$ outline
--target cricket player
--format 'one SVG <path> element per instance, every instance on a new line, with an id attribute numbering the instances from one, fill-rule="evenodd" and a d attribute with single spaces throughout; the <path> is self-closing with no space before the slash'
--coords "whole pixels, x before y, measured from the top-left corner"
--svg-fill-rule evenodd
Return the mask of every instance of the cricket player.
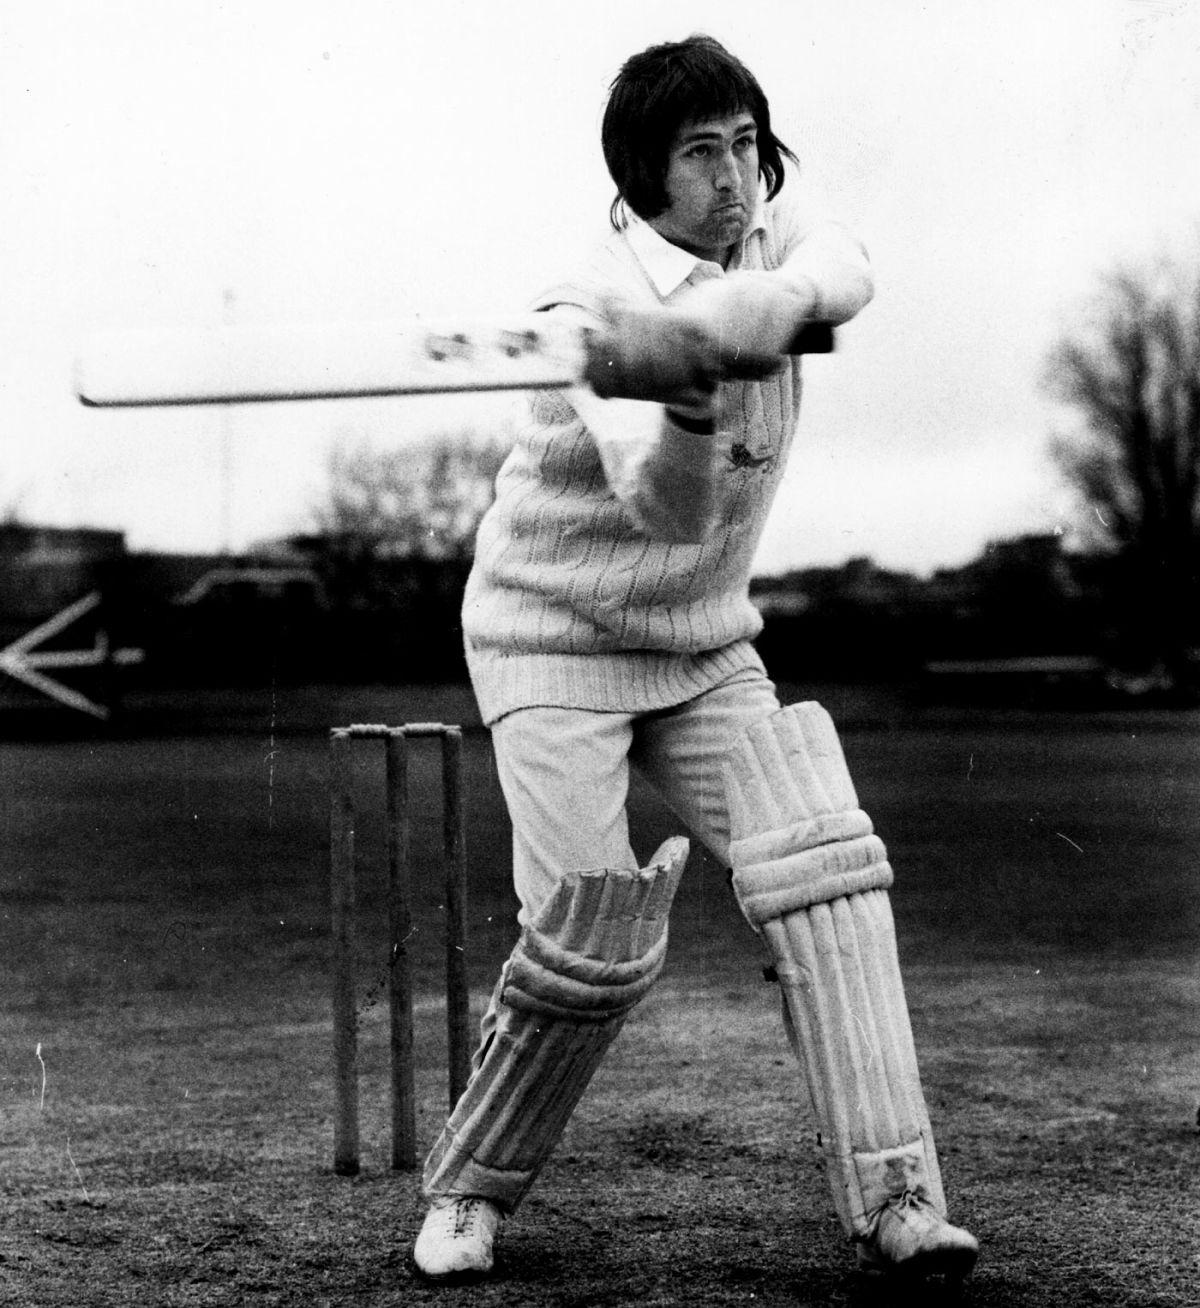
<path id="1" fill-rule="evenodd" d="M 886 851 L 857 801 L 831 720 L 815 703 L 783 708 L 752 643 L 762 624 L 747 595 L 754 553 L 790 452 L 801 400 L 801 365 L 787 345 L 806 322 L 848 322 L 873 298 L 872 270 L 860 242 L 816 207 L 771 125 L 768 101 L 750 70 L 713 39 L 696 36 L 633 55 L 613 81 L 602 125 L 602 149 L 617 190 L 610 236 L 572 274 L 537 298 L 535 308 L 596 329 L 590 387 L 534 394 L 529 419 L 498 478 L 496 500 L 481 526 L 463 610 L 469 668 L 512 820 L 514 875 L 522 933 L 493 993 L 470 1083 L 425 1162 L 424 1191 L 431 1205 L 413 1250 L 416 1268 L 429 1279 L 469 1279 L 492 1270 L 494 1236 L 536 1179 L 609 1045 L 662 968 L 671 902 L 689 847 L 676 837 L 643 862 L 631 848 L 625 805 L 631 766 L 655 786 L 689 832 L 729 867 L 740 908 L 771 957 L 839 1217 L 864 1269 L 962 1277 L 979 1248 L 972 1234 L 949 1223 L 896 956 Z"/>

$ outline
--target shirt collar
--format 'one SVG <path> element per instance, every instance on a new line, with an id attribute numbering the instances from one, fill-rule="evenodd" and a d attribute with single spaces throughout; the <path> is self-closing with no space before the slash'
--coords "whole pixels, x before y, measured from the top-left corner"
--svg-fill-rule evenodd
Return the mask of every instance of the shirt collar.
<path id="1" fill-rule="evenodd" d="M 681 286 L 700 265 L 714 266 L 668 241 L 647 222 L 629 210 L 625 235 L 631 248 L 660 295 L 666 299 Z M 764 229 L 765 225 L 763 198 L 759 195 L 751 225 L 739 244 L 744 248 L 745 242 L 754 232 Z M 733 264 L 740 262 L 740 251 L 735 253 Z"/>

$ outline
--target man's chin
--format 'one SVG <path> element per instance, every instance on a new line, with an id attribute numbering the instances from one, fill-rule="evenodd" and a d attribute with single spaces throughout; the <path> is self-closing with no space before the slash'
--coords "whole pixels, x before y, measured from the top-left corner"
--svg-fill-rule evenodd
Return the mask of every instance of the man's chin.
<path id="1" fill-rule="evenodd" d="M 738 208 L 725 213 L 717 214 L 716 231 L 716 244 L 723 245 L 731 245 L 741 240 L 749 229 L 749 219 L 744 209 Z"/>

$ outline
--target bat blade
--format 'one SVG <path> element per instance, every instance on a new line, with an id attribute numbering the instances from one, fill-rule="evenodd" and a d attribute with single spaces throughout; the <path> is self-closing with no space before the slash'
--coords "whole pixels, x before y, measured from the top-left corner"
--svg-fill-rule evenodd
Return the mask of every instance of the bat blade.
<path id="1" fill-rule="evenodd" d="M 533 313 L 497 323 L 430 324 L 421 321 L 230 327 L 207 330 L 141 330 L 98 334 L 87 341 L 76 362 L 75 387 L 80 401 L 90 407 L 111 407 L 235 403 L 370 397 L 569 386 L 580 382 L 585 360 L 584 330 Z"/>
<path id="2" fill-rule="evenodd" d="M 82 404 L 96 408 L 267 402 L 569 387 L 583 383 L 588 357 L 588 329 L 546 314 L 530 314 L 500 321 L 435 323 L 418 320 L 318 325 L 273 325 L 107 332 L 90 338 L 76 360 L 75 389 Z M 829 352 L 833 347 L 833 332 L 827 323 L 811 323 L 802 328 L 791 345 L 791 353 Z"/>

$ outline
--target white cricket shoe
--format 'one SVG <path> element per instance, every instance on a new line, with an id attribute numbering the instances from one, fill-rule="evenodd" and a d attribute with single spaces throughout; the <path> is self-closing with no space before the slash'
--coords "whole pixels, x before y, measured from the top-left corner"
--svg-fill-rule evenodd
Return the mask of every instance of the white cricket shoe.
<path id="1" fill-rule="evenodd" d="M 474 1196 L 449 1196 L 434 1200 L 426 1216 L 413 1248 L 413 1258 L 419 1272 L 429 1279 L 471 1278 L 485 1275 L 492 1270 L 494 1237 L 503 1219 L 502 1211 L 488 1199 Z"/>
<path id="2" fill-rule="evenodd" d="M 871 1234 L 858 1245 L 859 1269 L 870 1274 L 893 1273 L 916 1277 L 937 1276 L 960 1281 L 971 1271 L 979 1252 L 978 1242 L 972 1234 L 947 1222 L 927 1200 L 913 1190 L 888 1200 L 880 1211 Z"/>

